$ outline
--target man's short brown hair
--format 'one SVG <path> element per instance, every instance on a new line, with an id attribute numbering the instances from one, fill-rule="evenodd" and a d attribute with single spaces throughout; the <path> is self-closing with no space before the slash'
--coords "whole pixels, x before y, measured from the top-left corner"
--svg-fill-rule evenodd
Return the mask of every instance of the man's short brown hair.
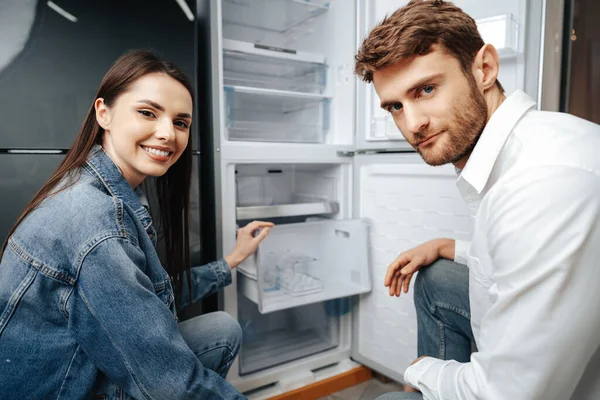
<path id="1" fill-rule="evenodd" d="M 372 30 L 361 46 L 355 58 L 355 73 L 368 83 L 373 81 L 373 72 L 397 63 L 407 58 L 425 55 L 431 52 L 433 45 L 438 45 L 447 52 L 458 60 L 465 75 L 470 77 L 474 57 L 485 43 L 478 32 L 476 24 L 472 17 L 450 2 L 439 0 L 411 0 L 408 4 L 395 11 L 392 15 L 387 17 Z M 497 87 L 503 92 L 502 86 L 496 80 Z"/>

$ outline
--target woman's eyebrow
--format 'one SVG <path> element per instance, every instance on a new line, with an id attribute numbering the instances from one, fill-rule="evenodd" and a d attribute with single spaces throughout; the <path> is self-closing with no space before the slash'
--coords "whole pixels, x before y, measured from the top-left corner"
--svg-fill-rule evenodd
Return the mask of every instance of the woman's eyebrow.
<path id="1" fill-rule="evenodd" d="M 165 108 L 161 105 L 151 100 L 143 99 L 144 100 L 139 100 L 136 102 L 147 104 L 163 112 L 165 111 Z M 188 113 L 179 113 L 175 116 L 182 118 L 185 118 L 190 119 L 193 117 Z"/>

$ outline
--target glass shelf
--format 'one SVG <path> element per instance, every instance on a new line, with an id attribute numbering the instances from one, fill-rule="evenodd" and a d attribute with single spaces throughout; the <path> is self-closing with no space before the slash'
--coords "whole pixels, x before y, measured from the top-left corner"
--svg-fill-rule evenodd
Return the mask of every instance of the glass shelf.
<path id="1" fill-rule="evenodd" d="M 223 0 L 223 22 L 227 24 L 232 24 L 236 25 L 281 33 L 286 33 L 295 28 L 329 11 L 330 1 L 316 0 Z"/>
<path id="2" fill-rule="evenodd" d="M 330 99 L 326 96 L 307 93 L 234 86 L 225 86 L 225 94 L 227 111 L 226 125 L 228 132 L 228 139 L 234 141 L 256 141 L 310 143 L 325 143 L 325 136 L 329 130 Z"/>
<path id="3" fill-rule="evenodd" d="M 339 204 L 336 202 L 326 202 L 304 203 L 259 206 L 237 207 L 237 211 L 236 215 L 238 220 L 264 219 L 282 217 L 316 215 L 329 215 L 339 212 Z"/>
<path id="4" fill-rule="evenodd" d="M 228 86 L 241 86 L 298 92 L 315 93 L 321 94 L 325 91 L 327 80 L 327 66 L 323 63 L 302 61 L 286 58 L 275 57 L 276 51 L 272 56 L 245 53 L 237 51 L 224 49 L 224 84 Z"/>

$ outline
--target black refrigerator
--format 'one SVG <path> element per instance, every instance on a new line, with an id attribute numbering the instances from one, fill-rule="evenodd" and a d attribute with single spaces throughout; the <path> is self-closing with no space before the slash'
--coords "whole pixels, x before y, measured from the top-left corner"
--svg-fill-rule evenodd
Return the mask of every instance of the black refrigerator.
<path id="1" fill-rule="evenodd" d="M 60 163 L 75 137 L 87 111 L 93 103 L 95 94 L 103 76 L 116 58 L 129 49 L 153 49 L 182 68 L 192 80 L 196 81 L 197 36 L 196 0 L 1 0 L 0 6 L 0 240 L 4 241 L 9 230 L 28 202 Z M 191 216 L 192 223 L 191 244 L 194 259 L 199 259 L 200 249 L 198 181 L 199 151 L 198 124 L 194 124 L 191 141 L 194 154 L 193 194 Z"/>

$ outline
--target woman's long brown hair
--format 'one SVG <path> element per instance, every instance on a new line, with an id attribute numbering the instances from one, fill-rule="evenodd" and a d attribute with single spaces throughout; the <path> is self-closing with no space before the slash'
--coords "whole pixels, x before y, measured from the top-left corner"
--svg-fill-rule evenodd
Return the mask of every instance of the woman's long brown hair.
<path id="1" fill-rule="evenodd" d="M 188 276 L 188 291 L 191 295 L 189 233 L 189 199 L 192 165 L 192 157 L 191 144 L 189 144 L 174 165 L 163 176 L 146 180 L 145 185 L 153 188 L 158 198 L 161 220 L 167 254 L 166 269 L 172 279 L 179 298 L 182 292 L 184 273 Z M 179 68 L 149 51 L 136 50 L 126 53 L 114 62 L 102 81 L 95 98 L 103 98 L 106 105 L 111 107 L 120 95 L 127 91 L 136 80 L 150 73 L 163 73 L 183 84 L 194 100 L 193 87 L 190 81 Z M 63 190 L 75 182 L 79 169 L 84 165 L 93 146 L 101 143 L 104 131 L 96 121 L 94 103 L 92 103 L 81 128 L 73 144 L 58 168 L 28 204 L 7 235 L 0 251 L 0 261 L 10 237 L 21 222 L 30 213 L 45 199 L 52 194 L 57 185 L 65 179 L 68 183 L 60 188 Z"/>

